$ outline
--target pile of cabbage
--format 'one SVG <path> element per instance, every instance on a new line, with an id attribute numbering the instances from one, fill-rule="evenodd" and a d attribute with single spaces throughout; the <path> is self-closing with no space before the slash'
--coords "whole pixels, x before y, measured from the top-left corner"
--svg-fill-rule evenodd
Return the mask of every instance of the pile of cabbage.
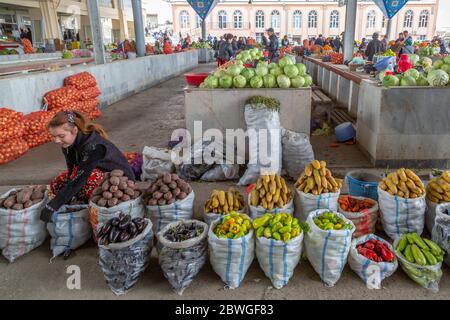
<path id="1" fill-rule="evenodd" d="M 259 62 L 256 68 L 246 68 L 239 64 L 230 65 L 226 70 L 218 70 L 212 75 L 208 76 L 200 86 L 204 88 L 266 88 L 293 88 L 308 87 L 312 84 L 312 80 L 311 76 L 307 74 L 305 65 L 301 63 L 294 64 L 293 60 L 289 57 L 284 57 L 277 63 L 273 63 Z"/>
<path id="2" fill-rule="evenodd" d="M 411 60 L 411 56 L 417 56 L 415 55 L 410 55 L 410 59 L 413 63 L 415 67 L 422 67 L 422 72 L 414 68 L 408 70 L 402 74 L 392 75 L 385 76 L 386 70 L 379 72 L 379 79 L 385 87 L 404 86 L 430 86 L 441 87 L 449 84 L 450 64 L 450 56 L 437 60 L 433 63 L 431 59 L 427 57 L 419 58 L 414 57 Z"/>
<path id="3" fill-rule="evenodd" d="M 257 48 L 252 48 L 254 49 L 245 50 L 236 55 L 236 61 L 240 61 L 243 63 L 242 64 L 250 62 L 252 62 L 255 60 L 262 60 L 263 58 L 263 51 Z"/>

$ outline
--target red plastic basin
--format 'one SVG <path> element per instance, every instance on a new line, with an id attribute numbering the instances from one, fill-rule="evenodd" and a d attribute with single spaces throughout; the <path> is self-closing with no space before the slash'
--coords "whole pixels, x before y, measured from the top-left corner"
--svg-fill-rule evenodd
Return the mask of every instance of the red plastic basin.
<path id="1" fill-rule="evenodd" d="M 209 74 L 207 73 L 196 73 L 198 74 L 190 73 L 186 73 L 188 74 L 184 74 L 186 82 L 190 85 L 195 86 L 199 86 Z"/>

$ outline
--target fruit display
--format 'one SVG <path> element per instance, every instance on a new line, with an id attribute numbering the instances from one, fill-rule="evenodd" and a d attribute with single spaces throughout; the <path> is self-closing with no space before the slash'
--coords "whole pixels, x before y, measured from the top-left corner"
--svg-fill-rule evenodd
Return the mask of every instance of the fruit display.
<path id="1" fill-rule="evenodd" d="M 128 177 L 124 176 L 124 171 L 116 169 L 109 173 L 105 173 L 105 176 L 99 187 L 94 190 L 90 201 L 100 207 L 104 207 L 109 208 L 113 207 L 123 202 L 138 198 L 141 194 L 141 192 L 136 185 L 134 181 L 128 179 Z"/>
<path id="2" fill-rule="evenodd" d="M 204 208 L 206 213 L 218 213 L 227 214 L 233 211 L 240 211 L 245 208 L 245 204 L 243 196 L 234 188 L 232 187 L 227 190 L 229 191 L 219 190 L 213 190 L 213 191 L 210 197 L 206 202 Z"/>
<path id="3" fill-rule="evenodd" d="M 313 220 L 317 227 L 318 227 L 323 230 L 350 230 L 353 228 L 353 224 L 345 222 L 345 220 L 340 217 L 335 213 L 330 211 L 326 211 L 319 215 L 314 218 Z"/>
<path id="4" fill-rule="evenodd" d="M 133 239 L 144 231 L 148 224 L 147 220 L 139 217 L 133 218 L 129 215 L 124 214 L 120 213 L 118 217 L 115 217 L 109 220 L 102 226 L 100 228 L 97 234 L 98 242 L 101 245 L 108 245 L 114 243 L 119 243 L 128 241 Z"/>
<path id="5" fill-rule="evenodd" d="M 200 225 L 201 224 L 190 222 L 192 223 L 180 223 L 166 231 L 163 236 L 169 241 L 174 242 L 180 242 L 195 238 L 201 235 L 204 230 L 204 226 Z"/>
<path id="6" fill-rule="evenodd" d="M 396 56 L 395 52 L 390 49 L 389 49 L 384 53 L 381 55 L 386 56 L 391 56 L 395 57 Z"/>
<path id="7" fill-rule="evenodd" d="M 340 196 L 338 200 L 339 205 L 341 210 L 347 212 L 360 212 L 364 210 L 370 209 L 375 206 L 376 202 L 372 200 L 367 198 L 362 199 L 358 199 L 351 196 L 346 195 L 344 196 Z"/>
<path id="8" fill-rule="evenodd" d="M 297 218 L 292 217 L 289 213 L 283 213 L 271 214 L 269 213 L 257 218 L 253 222 L 253 227 L 256 232 L 256 237 L 264 237 L 269 239 L 273 239 L 281 241 L 286 242 L 300 235 L 302 231 L 302 228 L 299 223 Z"/>
<path id="9" fill-rule="evenodd" d="M 332 192 L 335 193 L 339 191 L 342 187 L 343 180 L 339 179 L 333 177 L 331 172 L 326 166 L 326 161 L 321 161 L 315 160 L 310 164 L 305 167 L 304 171 L 295 184 L 296 189 L 304 193 L 308 193 L 316 195 Z"/>
<path id="10" fill-rule="evenodd" d="M 407 199 L 412 199 L 422 197 L 425 193 L 425 189 L 424 185 L 418 176 L 410 169 L 400 168 L 396 172 L 392 172 L 387 175 L 387 177 L 383 178 L 379 184 L 379 188 L 387 192 L 392 196 L 396 196 Z"/>
<path id="11" fill-rule="evenodd" d="M 93 75 L 88 72 L 83 72 L 70 76 L 66 77 L 64 80 L 64 86 L 72 86 L 77 89 L 80 90 L 86 89 L 91 87 L 95 87 L 97 86 L 96 79 Z"/>
<path id="12" fill-rule="evenodd" d="M 218 238 L 237 239 L 246 236 L 252 228 L 252 223 L 248 216 L 244 214 L 239 214 L 235 212 L 231 212 L 229 215 L 223 216 L 220 223 L 217 224 L 214 229 L 214 233 Z"/>
<path id="13" fill-rule="evenodd" d="M 370 239 L 364 243 L 356 246 L 357 252 L 361 255 L 375 262 L 393 262 L 395 259 L 394 253 L 389 249 L 387 245 L 380 241 L 375 239 Z"/>
<path id="14" fill-rule="evenodd" d="M 32 186 L 26 187 L 22 189 L 10 192 L 6 198 L 0 199 L 0 208 L 6 209 L 17 210 L 21 210 L 26 209 L 34 205 L 43 201 L 45 194 L 46 186 L 42 185 Z"/>
<path id="15" fill-rule="evenodd" d="M 330 54 L 331 58 L 331 62 L 334 64 L 343 64 L 344 58 L 342 53 L 332 53 Z"/>
<path id="16" fill-rule="evenodd" d="M 22 38 L 21 40 L 23 47 L 24 53 L 26 54 L 30 54 L 34 53 L 34 50 L 32 44 L 30 40 L 26 38 Z"/>
<path id="17" fill-rule="evenodd" d="M 416 233 L 410 233 L 402 235 L 399 240 L 395 249 L 396 253 L 401 255 L 409 262 L 422 266 L 430 265 L 429 266 L 435 265 L 443 261 L 445 252 L 438 245 L 432 241 L 421 237 Z"/>
<path id="18" fill-rule="evenodd" d="M 177 176 L 179 175 L 172 173 L 164 173 L 159 175 L 157 179 L 151 183 L 150 187 L 144 192 L 144 201 L 145 205 L 152 206 L 161 206 L 173 204 L 174 202 L 185 199 L 192 191 L 192 189 L 190 185 L 182 179 Z"/>
<path id="19" fill-rule="evenodd" d="M 285 181 L 281 176 L 273 174 L 271 175 L 266 174 L 260 176 L 253 188 L 250 195 L 250 204 L 255 207 L 261 206 L 266 209 L 270 211 L 275 208 L 282 208 L 292 200 L 292 192 L 288 187 Z"/>
<path id="20" fill-rule="evenodd" d="M 439 177 L 434 178 L 429 181 L 426 187 L 426 198 L 430 201 L 435 203 L 439 203 L 450 202 L 450 171 L 445 169 Z"/>

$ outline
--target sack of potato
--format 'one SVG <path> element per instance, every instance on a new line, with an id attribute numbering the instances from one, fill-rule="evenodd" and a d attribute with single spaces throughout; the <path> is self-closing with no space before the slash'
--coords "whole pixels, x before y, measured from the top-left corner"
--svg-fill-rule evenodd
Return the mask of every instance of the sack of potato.
<path id="1" fill-rule="evenodd" d="M 193 205 L 195 197 L 195 194 L 190 185 L 182 179 L 176 174 L 167 172 L 158 176 L 158 178 L 152 182 L 148 189 L 144 193 L 144 202 L 146 210 L 146 216 L 152 221 L 153 227 L 153 232 L 156 234 L 169 223 L 181 220 L 187 220 L 193 218 Z"/>
<path id="2" fill-rule="evenodd" d="M 306 166 L 304 171 L 295 183 L 296 190 L 295 197 L 296 217 L 301 221 L 306 221 L 310 212 L 319 209 L 329 209 L 334 211 L 338 211 L 338 200 L 342 186 L 342 180 L 333 177 L 331 171 L 326 166 L 326 162 L 324 161 L 313 160 L 311 163 Z"/>
<path id="3" fill-rule="evenodd" d="M 402 168 L 390 173 L 379 183 L 378 190 L 378 199 L 381 219 L 384 230 L 389 237 L 394 240 L 403 234 L 416 232 L 420 235 L 423 232 L 426 206 L 425 197 L 425 187 L 420 179 L 412 170 Z"/>
<path id="4" fill-rule="evenodd" d="M 45 223 L 40 218 L 40 214 L 48 200 L 48 194 L 46 190 L 46 186 L 31 186 L 21 189 L 12 189 L 0 196 L 0 248 L 4 257 L 11 263 L 21 256 L 40 246 L 44 241 L 47 235 Z"/>
<path id="5" fill-rule="evenodd" d="M 66 205 L 60 208 L 51 222 L 47 224 L 47 229 L 51 237 L 51 249 L 53 254 L 53 258 L 65 253 L 69 250 L 74 250 L 81 246 L 90 239 L 92 234 L 89 218 L 89 207 L 85 203 L 80 205 Z"/>
<path id="6" fill-rule="evenodd" d="M 97 225 L 102 224 L 121 213 L 128 214 L 133 218 L 138 217 L 144 218 L 145 209 L 142 200 L 142 196 L 141 192 L 137 187 L 134 181 L 128 179 L 122 170 L 114 170 L 106 174 L 100 185 L 95 189 L 89 202 L 89 212 L 90 220 L 94 233 L 94 238 L 96 238 Z"/>
<path id="7" fill-rule="evenodd" d="M 450 203 L 450 171 L 446 170 L 438 177 L 431 179 L 428 183 L 426 187 L 426 206 L 427 206 L 425 218 L 425 223 L 427 228 L 430 233 L 432 232 L 435 220 L 436 214 L 436 208 L 438 204 L 445 203 Z"/>
<path id="8" fill-rule="evenodd" d="M 204 208 L 204 221 L 209 225 L 215 220 L 219 218 L 223 215 L 229 214 L 233 211 L 240 213 L 245 213 L 245 204 L 243 196 L 234 188 L 232 187 L 227 190 L 229 191 L 219 190 L 213 190 L 213 191 L 210 197 L 206 202 Z"/>
<path id="9" fill-rule="evenodd" d="M 285 180 L 280 176 L 276 174 L 264 174 L 258 179 L 248 197 L 250 216 L 253 219 L 262 216 L 266 213 L 279 213 L 281 212 L 293 215 L 294 211 L 294 207 L 292 193 Z"/>

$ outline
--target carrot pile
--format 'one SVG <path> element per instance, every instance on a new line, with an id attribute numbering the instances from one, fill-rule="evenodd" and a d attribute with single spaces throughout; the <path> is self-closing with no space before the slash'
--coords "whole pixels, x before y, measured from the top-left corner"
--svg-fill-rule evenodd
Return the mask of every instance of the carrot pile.
<path id="1" fill-rule="evenodd" d="M 349 212 L 359 212 L 363 210 L 372 208 L 374 206 L 374 202 L 368 199 L 363 199 L 363 200 L 352 198 L 354 197 L 348 196 L 340 196 L 338 201 L 341 209 L 344 211 Z"/>

